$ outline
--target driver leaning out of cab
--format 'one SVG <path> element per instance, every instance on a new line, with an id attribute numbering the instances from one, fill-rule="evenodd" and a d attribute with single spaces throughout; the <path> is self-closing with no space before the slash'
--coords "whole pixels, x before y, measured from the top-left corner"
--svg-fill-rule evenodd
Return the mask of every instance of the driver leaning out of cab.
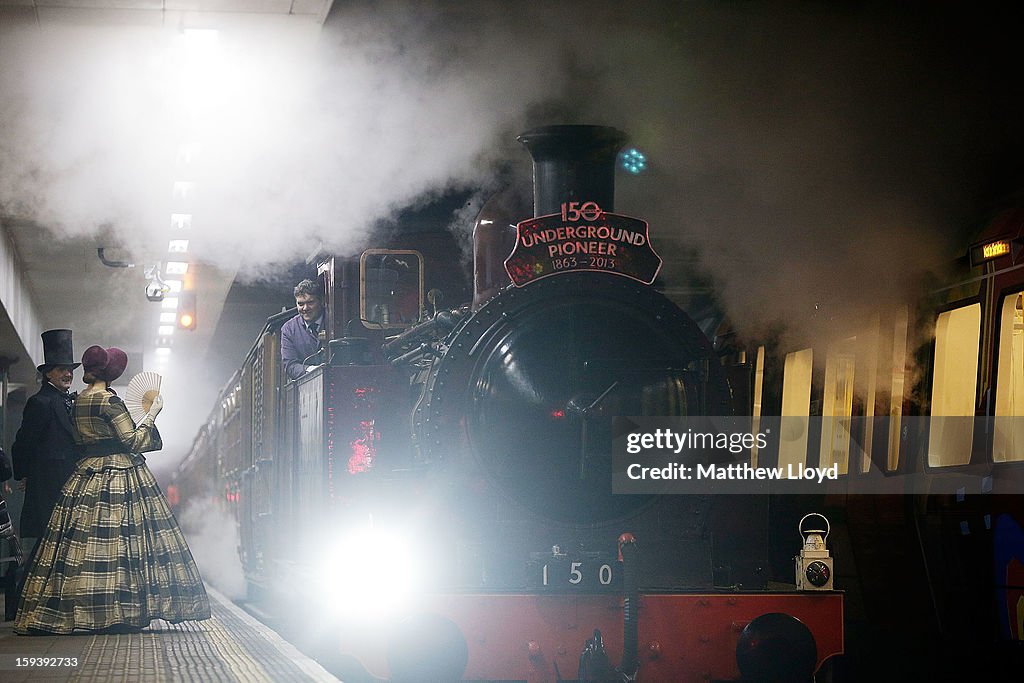
<path id="1" fill-rule="evenodd" d="M 293 292 L 298 313 L 281 328 L 281 354 L 288 379 L 293 380 L 316 367 L 321 361 L 321 345 L 319 334 L 324 324 L 324 295 L 321 286 L 313 280 L 305 279 L 296 285 Z"/>

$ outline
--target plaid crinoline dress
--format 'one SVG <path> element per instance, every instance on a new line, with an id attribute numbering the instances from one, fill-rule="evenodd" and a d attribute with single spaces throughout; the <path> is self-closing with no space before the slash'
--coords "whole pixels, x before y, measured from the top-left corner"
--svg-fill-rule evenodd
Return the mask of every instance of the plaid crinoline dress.
<path id="1" fill-rule="evenodd" d="M 30 565 L 15 623 L 15 633 L 41 632 L 67 634 L 77 630 L 98 630 L 121 626 L 144 628 L 155 618 L 173 622 L 209 619 L 210 605 L 198 568 L 163 493 L 140 453 L 161 449 L 163 441 L 149 416 L 137 428 L 120 398 L 109 390 L 79 396 L 73 412 L 84 456 L 65 485 L 48 524 L 47 533 Z"/>

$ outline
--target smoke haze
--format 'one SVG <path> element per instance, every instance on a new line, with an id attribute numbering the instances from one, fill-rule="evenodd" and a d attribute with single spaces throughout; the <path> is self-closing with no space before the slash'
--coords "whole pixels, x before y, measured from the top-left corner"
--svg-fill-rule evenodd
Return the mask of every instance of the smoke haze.
<path id="1" fill-rule="evenodd" d="M 754 335 L 781 321 L 793 332 L 816 325 L 824 309 L 856 316 L 857 304 L 832 309 L 836 301 L 857 300 L 871 306 L 907 297 L 921 272 L 953 256 L 990 202 L 1017 179 L 1016 86 L 1000 79 L 1014 70 L 1003 16 L 934 3 L 912 11 L 877 3 L 595 2 L 513 3 L 485 0 L 477 2 L 337 2 L 318 35 L 308 26 L 223 31 L 217 44 L 190 43 L 178 31 L 127 27 L 4 27 L 0 50 L 0 214 L 35 221 L 61 236 L 82 238 L 107 229 L 138 259 L 163 251 L 175 200 L 186 201 L 193 214 L 192 258 L 255 281 L 307 256 L 320 242 L 337 253 L 356 250 L 376 221 L 451 189 L 487 187 L 501 168 L 529 177 L 529 158 L 513 138 L 529 127 L 554 123 L 607 124 L 626 130 L 651 161 L 646 175 L 620 178 L 617 211 L 646 219 L 666 264 L 666 281 L 704 276 L 740 332 Z M 199 373 L 219 387 L 234 368 L 216 368 Z M 178 179 L 196 182 L 194 193 L 176 198 L 170 188 Z M 254 319 L 250 335 L 236 344 L 246 349 L 263 321 Z M 468 235 L 467 215 L 453 227 Z M 199 144 L 182 157 L 181 143 Z M 672 260 L 681 249 L 694 258 Z"/>
<path id="2" fill-rule="evenodd" d="M 180 523 L 187 534 L 189 547 L 205 581 L 215 586 L 218 590 L 231 599 L 244 599 L 246 595 L 246 583 L 238 553 L 239 537 L 237 522 L 229 513 L 217 507 L 208 496 L 202 499 L 195 499 L 189 502 L 180 514 Z"/>

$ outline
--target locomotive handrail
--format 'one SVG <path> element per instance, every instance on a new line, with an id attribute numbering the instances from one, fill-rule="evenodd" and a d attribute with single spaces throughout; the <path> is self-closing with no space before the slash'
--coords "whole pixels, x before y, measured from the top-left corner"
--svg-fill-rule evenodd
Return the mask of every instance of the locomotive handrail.
<path id="1" fill-rule="evenodd" d="M 267 318 L 265 326 L 261 334 L 265 333 L 270 328 L 275 326 L 279 323 L 282 324 L 293 317 L 297 312 L 297 307 L 293 306 L 293 307 L 285 309 L 278 313 L 272 315 Z"/>
<path id="2" fill-rule="evenodd" d="M 631 533 L 623 533 L 619 539 L 619 554 L 623 564 L 623 653 L 618 670 L 624 681 L 634 681 L 640 666 L 638 652 L 639 590 L 638 546 L 635 539 Z"/>

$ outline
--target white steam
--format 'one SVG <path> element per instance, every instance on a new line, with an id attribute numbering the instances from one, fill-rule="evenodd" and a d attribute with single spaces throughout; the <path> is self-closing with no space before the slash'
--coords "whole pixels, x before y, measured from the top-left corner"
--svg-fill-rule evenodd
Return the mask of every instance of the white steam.
<path id="1" fill-rule="evenodd" d="M 207 500 L 191 499 L 181 513 L 179 522 L 203 579 L 229 598 L 238 599 L 246 597 L 246 582 L 238 554 L 239 538 L 237 524 L 230 514 Z"/>
<path id="2" fill-rule="evenodd" d="M 513 138 L 528 127 L 554 123 L 610 124 L 629 132 L 651 161 L 648 175 L 620 181 L 618 211 L 648 219 L 671 283 L 700 270 L 740 331 L 755 333 L 780 321 L 793 328 L 810 323 L 834 301 L 903 299 L 923 270 L 947 259 L 990 169 L 998 127 L 985 118 L 998 108 L 978 76 L 994 71 L 977 39 L 998 44 L 998 16 L 980 24 L 959 11 L 823 3 L 607 2 L 509 3 L 490 0 L 466 2 L 338 2 L 317 37 L 307 30 L 223 31 L 216 43 L 190 43 L 177 31 L 121 27 L 7 30 L 0 41 L 0 215 L 30 218 L 65 235 L 89 235 L 105 226 L 136 252 L 165 245 L 174 180 L 195 181 L 193 257 L 247 275 L 303 258 L 321 242 L 335 252 L 354 250 L 375 222 L 448 188 L 487 185 L 495 165 L 513 163 L 528 175 L 527 156 Z M 177 152 L 179 142 L 198 142 L 201 150 L 184 166 Z M 696 254 L 696 264 L 671 260 L 676 243 Z"/>
<path id="3" fill-rule="evenodd" d="M 228 267 L 286 262 L 306 256 L 321 239 L 330 250 L 352 250 L 374 221 L 432 191 L 478 182 L 490 162 L 521 155 L 510 140 L 526 126 L 557 122 L 607 123 L 630 131 L 652 158 L 653 176 L 628 211 L 650 218 L 655 235 L 674 232 L 696 247 L 727 300 L 740 306 L 737 317 L 784 317 L 807 307 L 800 297 L 827 273 L 840 288 L 878 281 L 870 266 L 897 241 L 932 236 L 969 187 L 953 182 L 970 113 L 957 110 L 969 97 L 950 58 L 938 58 L 941 21 L 923 22 L 883 8 L 862 12 L 825 6 L 710 3 L 516 3 L 354 2 L 336 7 L 318 39 L 303 30 L 222 32 L 216 43 L 193 41 L 175 31 L 124 27 L 31 29 L 4 33 L 0 79 L 0 212 L 32 218 L 75 236 L 109 223 L 126 244 L 142 247 L 165 236 L 173 180 L 196 181 L 194 255 Z M 915 248 L 921 260 L 907 264 L 905 252 L 886 269 L 915 270 L 940 254 Z M 186 170 L 176 156 L 180 142 L 199 142 L 201 151 Z M 743 308 L 755 287 L 767 305 Z"/>

